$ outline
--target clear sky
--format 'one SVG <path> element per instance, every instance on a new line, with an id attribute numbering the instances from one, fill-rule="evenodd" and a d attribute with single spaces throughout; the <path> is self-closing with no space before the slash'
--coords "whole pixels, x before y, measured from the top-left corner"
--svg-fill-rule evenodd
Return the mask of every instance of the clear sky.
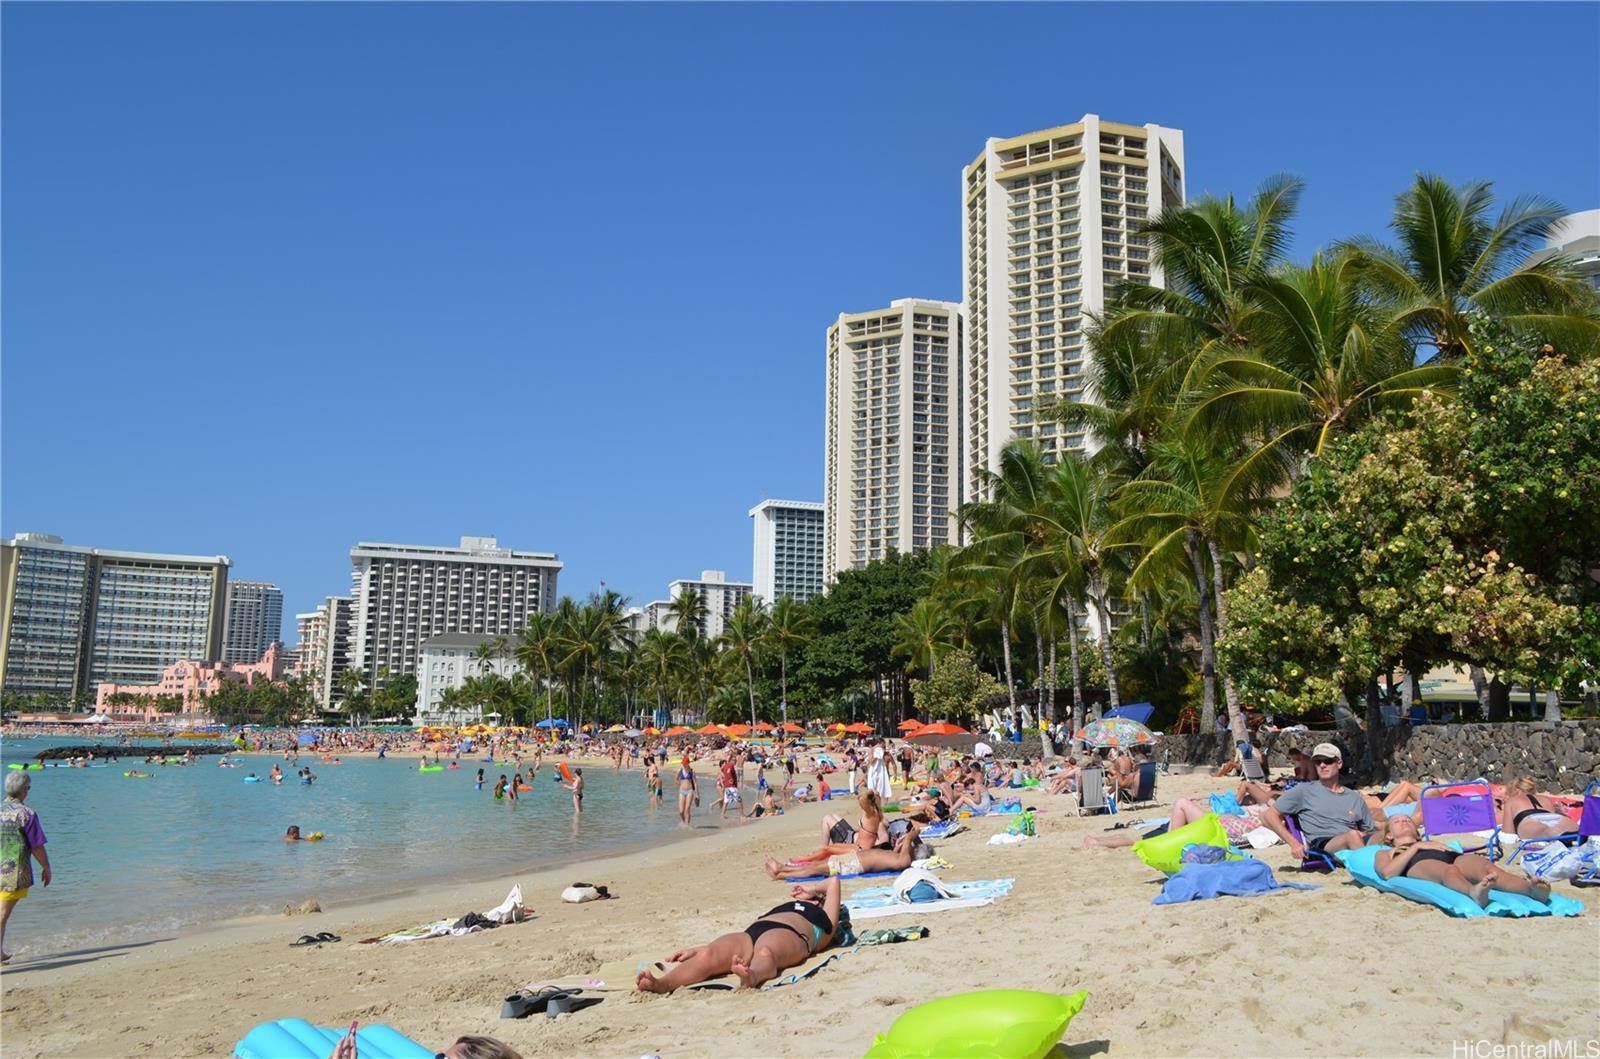
<path id="1" fill-rule="evenodd" d="M 1184 129 L 1190 192 L 1249 193 L 1266 175 L 1287 170 L 1310 182 L 1296 236 L 1298 254 L 1350 233 L 1381 233 L 1393 198 L 1419 169 L 1493 182 L 1504 197 L 1541 192 L 1576 210 L 1600 206 L 1600 5 L 684 6 L 277 4 L 5 4 L 3 11 L 3 360 L 0 534 L 37 529 L 89 546 L 231 555 L 234 576 L 279 582 L 290 614 L 349 587 L 349 548 L 358 540 L 451 544 L 462 534 L 497 535 L 504 546 L 561 553 L 563 592 L 581 596 L 603 580 L 642 604 L 706 567 L 751 575 L 750 507 L 764 498 L 821 499 L 824 331 L 836 316 L 908 296 L 960 298 L 960 172 L 986 140 L 1077 120 L 1083 114 Z"/>

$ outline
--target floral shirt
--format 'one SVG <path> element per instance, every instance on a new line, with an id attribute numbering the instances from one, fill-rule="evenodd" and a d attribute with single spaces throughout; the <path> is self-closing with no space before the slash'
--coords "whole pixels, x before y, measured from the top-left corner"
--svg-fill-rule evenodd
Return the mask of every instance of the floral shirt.
<path id="1" fill-rule="evenodd" d="M 31 850 L 45 846 L 46 840 L 37 814 L 21 802 L 7 797 L 0 805 L 0 891 L 11 892 L 29 889 L 33 883 Z"/>

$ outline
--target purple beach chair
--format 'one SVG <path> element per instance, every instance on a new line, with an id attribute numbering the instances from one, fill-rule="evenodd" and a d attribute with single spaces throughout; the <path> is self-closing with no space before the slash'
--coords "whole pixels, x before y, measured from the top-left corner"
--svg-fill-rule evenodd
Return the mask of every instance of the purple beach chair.
<path id="1" fill-rule="evenodd" d="M 1600 781 L 1592 781 L 1585 790 L 1578 831 L 1572 834 L 1542 838 L 1520 839 L 1507 861 L 1508 866 L 1513 863 L 1526 851 L 1553 843 L 1568 845 L 1579 845 L 1600 834 Z M 1600 863 L 1595 867 L 1573 881 L 1577 885 L 1595 885 L 1600 871 Z"/>
<path id="2" fill-rule="evenodd" d="M 1296 815 L 1284 814 L 1283 818 L 1287 829 L 1305 851 L 1298 868 L 1299 872 L 1332 872 L 1342 866 L 1332 855 L 1312 850 L 1299 826 Z"/>
<path id="3" fill-rule="evenodd" d="M 1490 860 L 1496 860 L 1501 853 L 1499 823 L 1490 786 L 1485 780 L 1430 785 L 1422 789 L 1419 802 L 1423 819 L 1423 838 L 1435 841 L 1444 841 L 1446 836 L 1456 836 L 1463 852 L 1471 853 L 1485 851 Z M 1490 831 L 1487 841 L 1482 840 L 1475 832 Z M 1469 846 L 1462 838 L 1478 844 Z"/>

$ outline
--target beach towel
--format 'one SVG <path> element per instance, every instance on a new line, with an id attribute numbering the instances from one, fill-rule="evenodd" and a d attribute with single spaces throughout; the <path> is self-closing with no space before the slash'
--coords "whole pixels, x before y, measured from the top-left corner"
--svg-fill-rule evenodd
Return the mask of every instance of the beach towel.
<path id="1" fill-rule="evenodd" d="M 348 1031 L 317 1027 L 300 1018 L 288 1018 L 258 1025 L 238 1042 L 232 1054 L 239 1059 L 326 1059 Z M 364 1059 L 433 1059 L 435 1052 L 418 1044 L 384 1024 L 361 1027 L 356 1036 L 358 1054 Z"/>
<path id="2" fill-rule="evenodd" d="M 894 870 L 886 870 L 887 871 L 869 872 L 831 876 L 844 880 L 891 877 L 900 873 Z M 784 881 L 795 883 L 823 881 L 831 877 L 826 874 L 803 877 L 792 877 Z"/>
<path id="3" fill-rule="evenodd" d="M 1021 843 L 1029 840 L 1030 836 L 1018 833 L 998 833 L 991 836 L 988 841 L 987 845 L 1009 845 Z"/>
<path id="4" fill-rule="evenodd" d="M 967 830 L 966 826 L 955 820 L 946 820 L 930 825 L 922 830 L 918 837 L 925 841 L 944 839 Z"/>
<path id="5" fill-rule="evenodd" d="M 911 903 L 897 898 L 894 886 L 883 886 L 864 889 L 853 895 L 845 902 L 853 921 L 920 912 L 938 912 L 987 906 L 1009 893 L 1015 883 L 1013 878 L 992 880 L 980 880 L 939 884 L 952 895 L 940 901 Z"/>
<path id="6" fill-rule="evenodd" d="M 1432 905 L 1455 917 L 1507 916 L 1512 917 L 1547 916 L 1575 916 L 1582 913 L 1584 906 L 1575 900 L 1553 893 L 1549 906 L 1522 895 L 1492 890 L 1487 908 L 1480 907 L 1469 897 L 1440 884 L 1402 876 L 1384 880 L 1376 871 L 1375 858 L 1379 852 L 1389 850 L 1387 846 L 1377 845 L 1339 852 L 1335 855 L 1358 884 L 1421 903 Z"/>
<path id="7" fill-rule="evenodd" d="M 506 924 L 522 922 L 527 918 L 527 911 L 524 907 L 521 886 L 516 884 L 501 904 L 483 913 L 471 912 L 455 919 L 446 919 L 395 932 L 376 938 L 363 939 L 362 944 L 396 944 L 447 936 L 464 936 Z"/>
<path id="8" fill-rule="evenodd" d="M 1279 882 L 1265 863 L 1253 859 L 1213 863 L 1186 863 L 1178 873 L 1167 880 L 1161 893 L 1151 903 L 1157 905 L 1172 904 L 1211 899 L 1221 896 L 1250 896 L 1282 889 L 1313 890 L 1319 887 L 1311 885 Z"/>

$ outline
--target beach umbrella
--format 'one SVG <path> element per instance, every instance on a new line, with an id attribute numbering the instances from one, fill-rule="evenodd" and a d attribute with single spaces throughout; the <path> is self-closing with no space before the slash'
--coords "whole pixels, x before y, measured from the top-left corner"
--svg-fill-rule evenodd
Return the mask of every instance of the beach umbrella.
<path id="1" fill-rule="evenodd" d="M 720 730 L 719 726 L 709 723 L 695 730 L 696 734 L 708 735 L 709 734 L 718 734 Z"/>
<path id="2" fill-rule="evenodd" d="M 843 733 L 850 730 L 848 726 L 841 722 L 838 722 L 831 726 L 828 730 L 838 733 Z"/>
<path id="3" fill-rule="evenodd" d="M 1156 736 L 1145 725 L 1126 717 L 1112 717 L 1093 722 L 1075 732 L 1073 738 L 1091 747 L 1150 745 L 1156 741 Z"/>
<path id="4" fill-rule="evenodd" d="M 634 738 L 642 735 L 645 733 L 638 728 L 627 728 L 621 733 L 630 738 Z"/>
<path id="5" fill-rule="evenodd" d="M 753 731 L 762 732 L 766 732 L 775 731 L 775 726 L 760 722 L 759 722 L 753 726 Z"/>
<path id="6" fill-rule="evenodd" d="M 620 724 L 615 724 L 604 731 L 608 734 L 622 733 L 627 730 L 625 725 Z"/>
<path id="7" fill-rule="evenodd" d="M 654 736 L 662 734 L 658 729 L 652 726 L 644 729 L 642 734 Z"/>
<path id="8" fill-rule="evenodd" d="M 693 729 L 680 725 L 674 726 L 666 730 L 664 734 L 670 737 L 680 736 L 693 733 Z"/>
<path id="9" fill-rule="evenodd" d="M 546 720 L 537 722 L 536 727 L 543 728 L 567 727 L 569 723 L 562 719 L 548 719 Z"/>
<path id="10" fill-rule="evenodd" d="M 750 726 L 740 723 L 736 723 L 725 728 L 727 734 L 741 737 L 750 734 L 752 730 Z"/>
<path id="11" fill-rule="evenodd" d="M 961 735 L 970 734 L 968 730 L 957 725 L 941 722 L 927 725 L 914 731 L 908 733 L 908 737 L 913 739 L 928 736 Z"/>
<path id="12" fill-rule="evenodd" d="M 994 756 L 994 749 L 988 743 L 982 742 L 977 742 L 974 747 L 974 756 L 979 757 Z"/>
<path id="13" fill-rule="evenodd" d="M 874 730 L 872 726 L 864 723 L 859 723 L 848 726 L 845 730 L 852 733 L 859 734 L 870 734 Z"/>
<path id="14" fill-rule="evenodd" d="M 924 722 L 916 719 L 908 718 L 899 723 L 898 728 L 903 731 L 921 728 Z"/>
<path id="15" fill-rule="evenodd" d="M 804 734 L 805 729 L 798 725 L 786 722 L 780 726 L 780 730 L 786 733 L 795 734 Z"/>

